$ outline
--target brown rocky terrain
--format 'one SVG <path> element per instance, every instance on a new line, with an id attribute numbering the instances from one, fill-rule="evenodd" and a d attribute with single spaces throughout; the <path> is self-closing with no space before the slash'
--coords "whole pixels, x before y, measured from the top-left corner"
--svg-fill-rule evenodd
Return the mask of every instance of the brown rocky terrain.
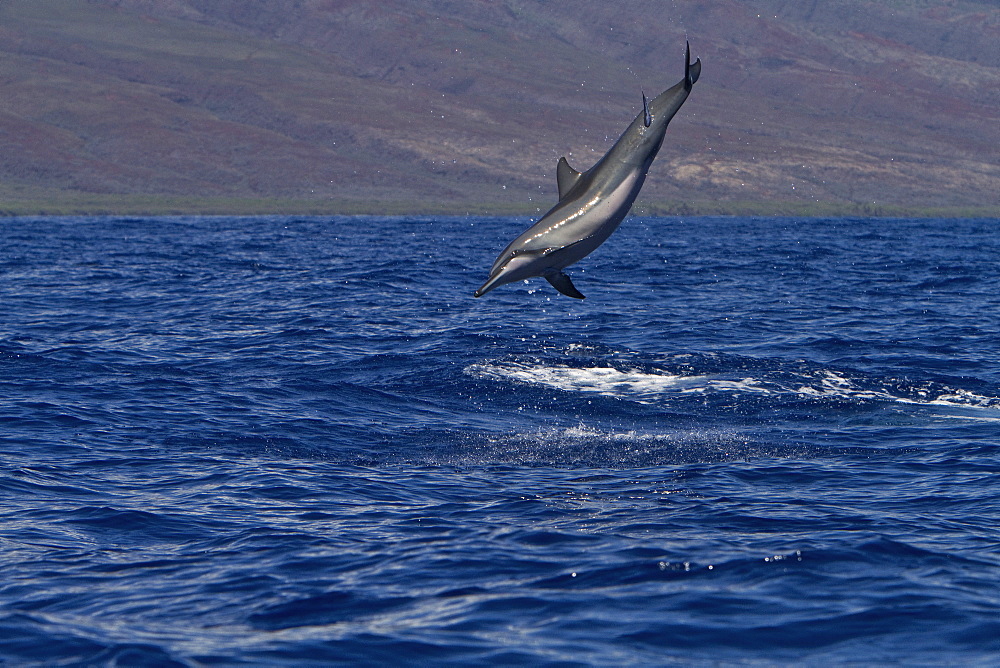
<path id="1" fill-rule="evenodd" d="M 317 212 L 355 211 L 533 212 L 554 202 L 556 160 L 564 154 L 582 170 L 606 150 L 641 107 L 640 91 L 656 94 L 682 76 L 684 39 L 705 64 L 701 81 L 673 123 L 638 204 L 647 211 L 928 213 L 1000 215 L 1000 6 L 990 1 L 739 0 L 655 1 L 382 0 L 0 0 L 0 212 L 120 211 Z"/>

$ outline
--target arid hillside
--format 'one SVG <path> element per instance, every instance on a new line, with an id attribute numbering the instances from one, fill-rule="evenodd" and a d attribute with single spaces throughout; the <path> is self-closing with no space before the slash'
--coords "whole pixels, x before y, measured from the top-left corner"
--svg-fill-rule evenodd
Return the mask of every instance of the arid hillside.
<path id="1" fill-rule="evenodd" d="M 1000 215 L 1000 8 L 995 1 L 733 0 L 552 1 L 343 0 L 0 0 L 0 211 L 214 212 L 536 212 L 555 201 L 555 161 L 564 154 L 578 170 L 589 167 L 641 109 L 641 91 L 653 95 L 682 77 L 685 38 L 704 63 L 702 78 L 672 125 L 637 206 L 655 212 L 934 213 Z"/>

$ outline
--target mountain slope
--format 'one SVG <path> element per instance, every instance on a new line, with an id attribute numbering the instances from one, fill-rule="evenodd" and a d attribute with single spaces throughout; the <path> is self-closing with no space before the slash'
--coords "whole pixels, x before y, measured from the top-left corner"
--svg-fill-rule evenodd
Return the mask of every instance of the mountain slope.
<path id="1" fill-rule="evenodd" d="M 0 210 L 337 210 L 536 211 L 555 201 L 555 161 L 563 154 L 583 170 L 605 151 L 641 107 L 640 89 L 654 95 L 681 77 L 685 37 L 705 63 L 703 77 L 671 128 L 638 204 L 651 210 L 752 211 L 1000 211 L 1000 11 L 990 2 L 718 1 L 700 3 L 476 2 L 309 0 L 94 0 L 81 4 L 46 0 L 5 0 L 0 9 Z"/>

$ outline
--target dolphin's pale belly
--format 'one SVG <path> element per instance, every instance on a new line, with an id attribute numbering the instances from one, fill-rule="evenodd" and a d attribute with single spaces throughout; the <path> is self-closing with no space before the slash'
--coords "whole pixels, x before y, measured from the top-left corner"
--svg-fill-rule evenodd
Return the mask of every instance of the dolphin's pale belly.
<path id="1" fill-rule="evenodd" d="M 559 223 L 559 232 L 570 235 L 569 243 L 548 246 L 555 249 L 546 256 L 552 259 L 548 266 L 559 269 L 565 268 L 587 256 L 605 241 L 617 228 L 627 214 L 632 202 L 641 186 L 645 175 L 638 170 L 630 175 L 609 194 L 597 196 Z"/>

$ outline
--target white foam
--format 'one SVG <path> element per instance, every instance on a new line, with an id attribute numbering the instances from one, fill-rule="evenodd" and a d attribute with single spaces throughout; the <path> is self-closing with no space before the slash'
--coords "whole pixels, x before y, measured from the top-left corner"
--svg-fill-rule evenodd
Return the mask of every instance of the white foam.
<path id="1" fill-rule="evenodd" d="M 683 375 L 599 366 L 591 367 L 576 367 L 507 361 L 471 365 L 464 370 L 470 375 L 497 380 L 512 380 L 572 392 L 583 392 L 630 400 L 644 404 L 660 403 L 671 396 L 716 392 L 763 395 L 794 395 L 798 397 L 854 401 L 867 400 L 943 407 L 1000 409 L 1000 398 L 988 397 L 967 391 L 941 387 L 934 391 L 929 389 L 912 392 L 919 397 L 897 395 L 891 388 L 868 389 L 860 387 L 853 381 L 834 371 L 824 370 L 808 374 L 776 375 L 775 380 L 750 377 L 736 378 L 705 374 Z"/>
<path id="2" fill-rule="evenodd" d="M 899 398 L 885 391 L 865 390 L 860 389 L 851 381 L 832 371 L 824 370 L 822 378 L 809 378 L 816 384 L 799 386 L 795 391 L 798 395 L 821 398 L 866 399 L 892 401 L 900 400 Z"/>
<path id="3" fill-rule="evenodd" d="M 511 379 L 531 384 L 541 385 L 567 391 L 590 392 L 606 396 L 632 399 L 641 403 L 650 403 L 656 398 L 668 393 L 705 391 L 707 376 L 684 376 L 633 371 L 623 371 L 609 367 L 598 367 L 580 368 L 564 366 L 532 366 L 516 362 L 472 365 L 465 371 L 475 376 L 502 380 Z"/>
<path id="4" fill-rule="evenodd" d="M 997 404 L 1000 399 L 988 397 L 964 390 L 951 390 L 951 394 L 943 394 L 928 403 L 936 405 L 947 405 L 951 406 L 958 405 L 966 406 L 971 405 L 985 407 L 997 407 Z"/>

